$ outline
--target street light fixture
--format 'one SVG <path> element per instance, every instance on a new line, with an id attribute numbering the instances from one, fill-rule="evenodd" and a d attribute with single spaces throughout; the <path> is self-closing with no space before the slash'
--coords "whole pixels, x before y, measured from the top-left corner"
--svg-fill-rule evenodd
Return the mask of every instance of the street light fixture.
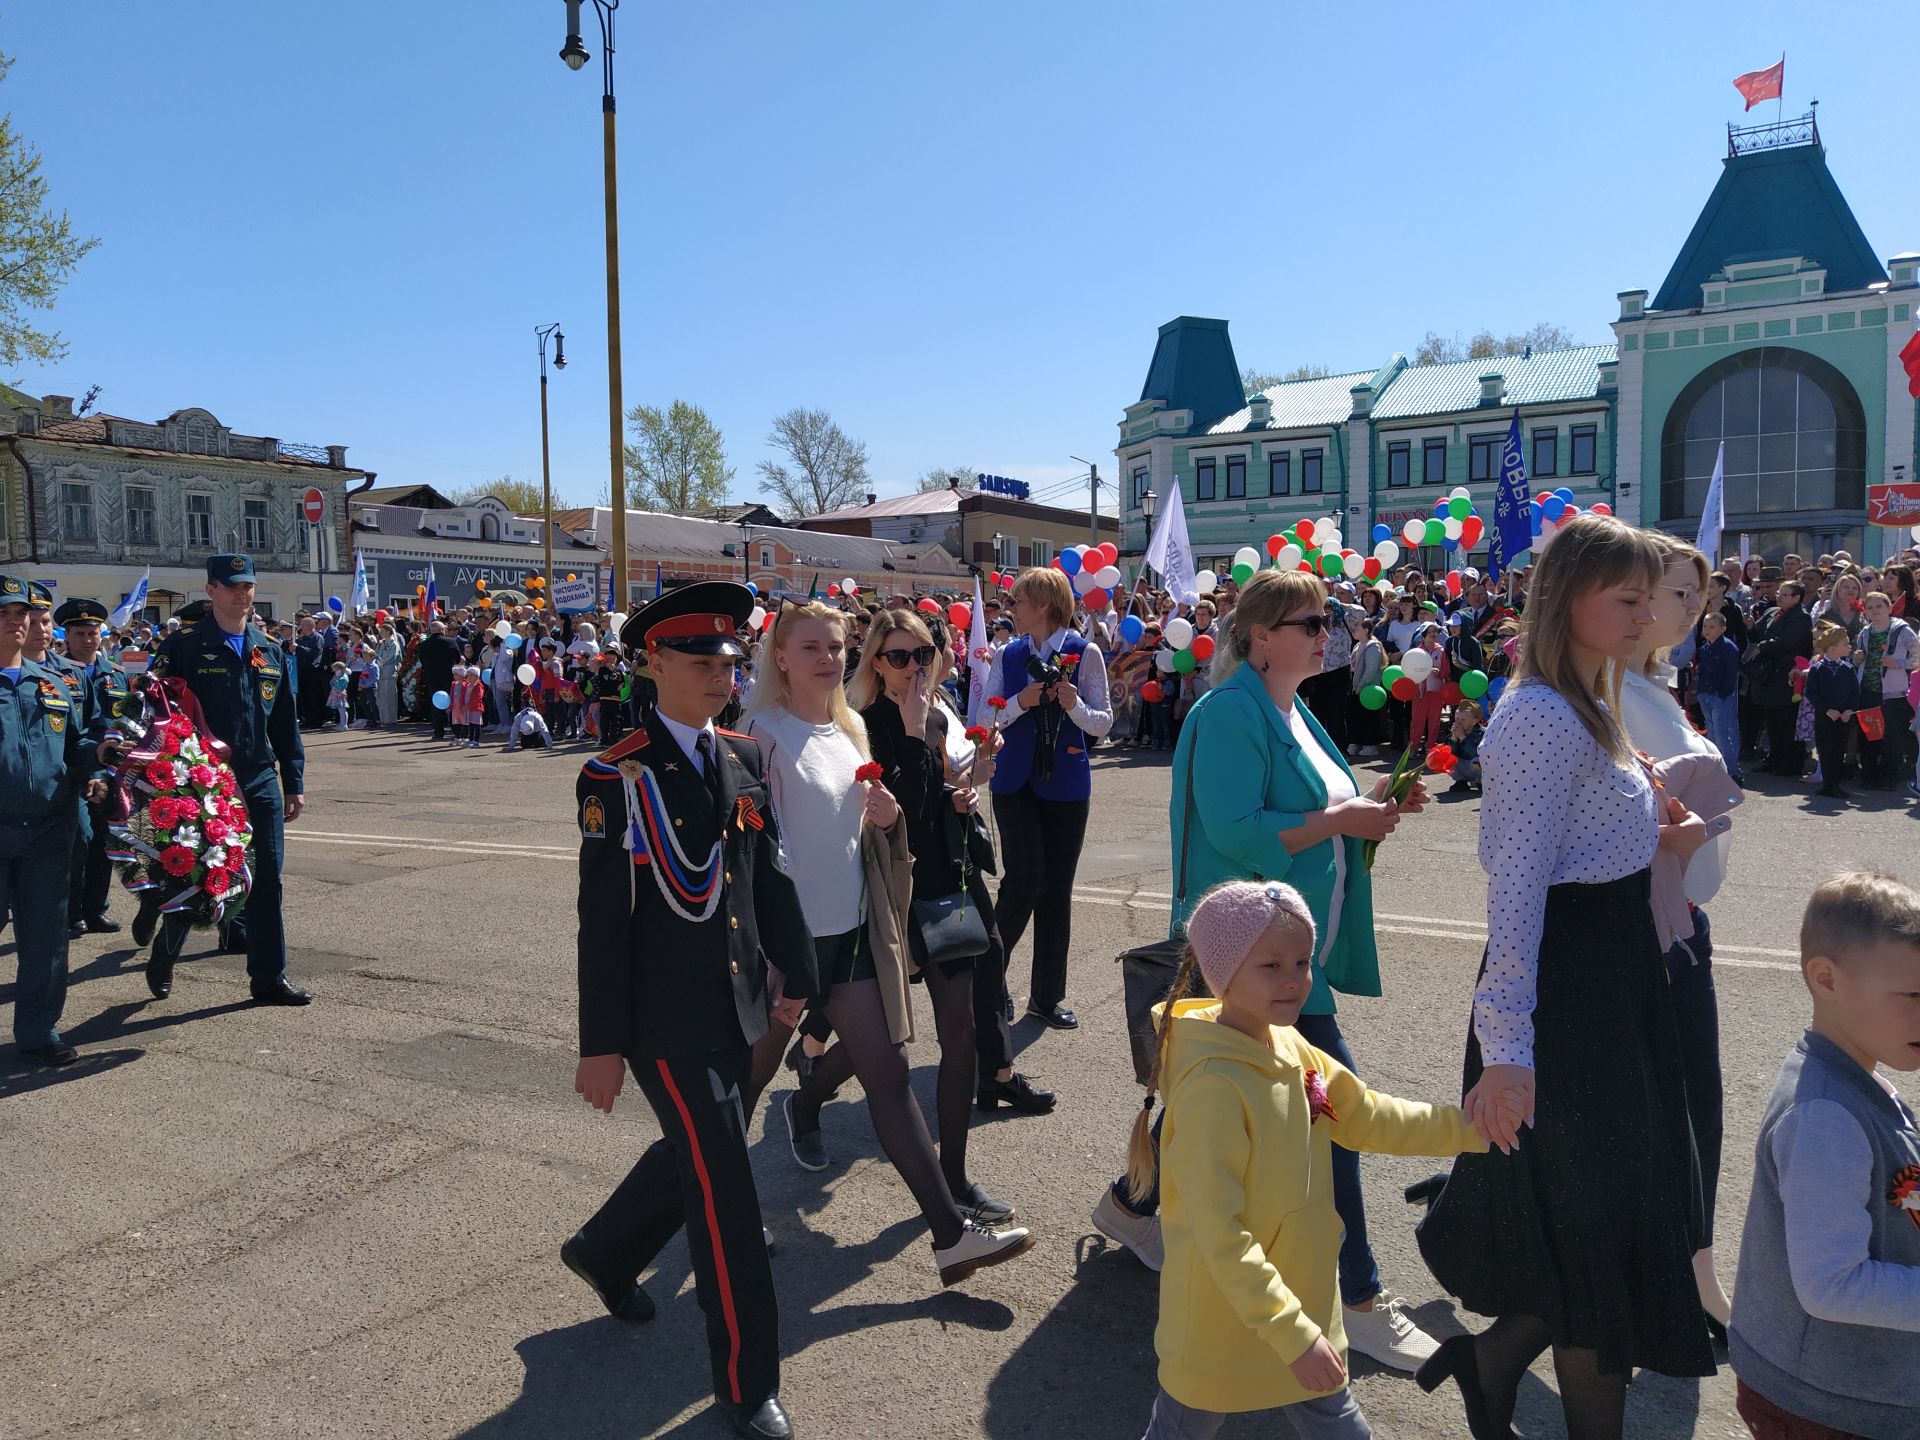
<path id="1" fill-rule="evenodd" d="M 1140 498 L 1144 517 L 1146 534 L 1143 546 L 1142 573 L 1151 580 L 1152 569 L 1145 559 L 1145 552 L 1151 545 L 1153 523 L 1157 497 L 1156 492 L 1149 488 L 1143 492 Z"/>
<path id="2" fill-rule="evenodd" d="M 557 321 L 544 327 L 536 327 L 537 348 L 539 357 L 539 388 L 543 481 L 543 544 L 544 566 L 542 573 L 551 586 L 553 571 L 552 535 L 553 526 L 549 444 L 549 427 L 547 385 L 547 343 L 550 336 L 554 343 L 554 369 L 564 369 L 567 363 L 564 354 L 564 336 Z"/>
<path id="3" fill-rule="evenodd" d="M 603 142 L 609 408 L 610 521 L 611 525 L 609 559 L 617 580 L 617 608 L 624 612 L 629 596 L 623 426 L 618 245 L 615 99 L 613 82 L 614 16 L 621 0 L 591 0 L 601 33 Z M 573 72 L 583 69 L 589 57 L 581 35 L 580 14 L 584 0 L 566 0 L 567 33 L 560 57 Z"/>

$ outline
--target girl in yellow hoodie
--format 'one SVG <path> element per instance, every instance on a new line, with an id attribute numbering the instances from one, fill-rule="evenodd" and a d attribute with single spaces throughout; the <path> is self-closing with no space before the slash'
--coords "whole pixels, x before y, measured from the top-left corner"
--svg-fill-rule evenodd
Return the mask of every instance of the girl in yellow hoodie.
<path id="1" fill-rule="evenodd" d="M 1444 1157 L 1488 1148 L 1458 1108 L 1401 1101 L 1375 1092 L 1291 1029 L 1311 990 L 1315 932 L 1308 906 L 1294 888 L 1276 882 L 1234 881 L 1210 889 L 1187 920 L 1187 954 L 1161 1015 L 1154 1085 L 1166 1104 L 1160 1151 L 1166 1252 L 1156 1336 L 1160 1388 L 1145 1440 L 1211 1440 L 1229 1414 L 1278 1408 L 1302 1438 L 1363 1437 L 1372 1434 L 1346 1382 L 1346 1346 L 1335 1272 L 1342 1228 L 1332 1200 L 1331 1144 L 1357 1151 Z M 1128 1177 L 1137 1194 L 1149 1186 L 1156 1161 L 1144 1109 L 1133 1133 Z M 1197 967 L 1217 1000 L 1182 1000 Z"/>

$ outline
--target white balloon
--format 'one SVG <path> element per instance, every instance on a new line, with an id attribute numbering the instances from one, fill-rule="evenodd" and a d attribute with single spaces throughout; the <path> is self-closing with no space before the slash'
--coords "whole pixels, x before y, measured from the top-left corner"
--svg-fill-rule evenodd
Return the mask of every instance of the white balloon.
<path id="1" fill-rule="evenodd" d="M 1424 521 L 1417 519 L 1409 519 L 1402 528 L 1402 535 L 1408 547 L 1417 547 L 1422 544 L 1425 531 Z"/>
<path id="2" fill-rule="evenodd" d="M 1316 544 L 1324 551 L 1340 552 L 1344 549 L 1342 536 L 1338 529 L 1331 526 L 1325 530 L 1316 529 L 1315 536 Z"/>
<path id="3" fill-rule="evenodd" d="M 1261 567 L 1261 555 L 1253 546 L 1243 546 L 1234 554 L 1233 563 L 1235 567 L 1245 565 L 1256 570 Z"/>
<path id="4" fill-rule="evenodd" d="M 1391 595 L 1395 591 L 1396 587 L 1390 579 L 1383 577 L 1374 583 L 1375 590 L 1384 598 Z"/>
<path id="5" fill-rule="evenodd" d="M 1283 571 L 1296 570 L 1304 558 L 1304 552 L 1298 544 L 1290 542 L 1281 549 L 1275 560 L 1276 567 Z"/>
<path id="6" fill-rule="evenodd" d="M 1456 486 L 1453 490 L 1449 492 L 1449 498 L 1453 498 L 1458 497 L 1471 499 L 1471 493 L 1467 486 Z"/>
<path id="7" fill-rule="evenodd" d="M 1910 534 L 1916 543 L 1920 545 L 1920 523 L 1911 527 Z"/>
<path id="8" fill-rule="evenodd" d="M 1376 545 L 1373 551 L 1373 556 L 1381 565 L 1384 569 L 1391 568 L 1397 561 L 1400 555 L 1400 549 L 1392 540 L 1385 540 Z"/>
<path id="9" fill-rule="evenodd" d="M 608 629 L 610 633 L 605 636 L 605 640 L 617 640 L 619 632 L 623 627 L 627 618 L 625 614 L 617 612 L 611 612 L 608 618 Z"/>
<path id="10" fill-rule="evenodd" d="M 1418 683 L 1423 683 L 1431 675 L 1433 667 L 1432 657 L 1427 651 L 1419 649 L 1408 649 L 1401 658 L 1401 667 L 1406 677 Z"/>
<path id="11" fill-rule="evenodd" d="M 1219 577 L 1213 569 L 1206 569 L 1198 572 L 1195 578 L 1196 588 L 1203 596 L 1219 588 Z"/>
<path id="12" fill-rule="evenodd" d="M 1171 674 L 1174 670 L 1174 652 L 1170 650 L 1160 650 L 1155 652 L 1155 668 L 1163 674 Z"/>
<path id="13" fill-rule="evenodd" d="M 1070 585 L 1076 595 L 1083 596 L 1096 587 L 1097 582 L 1094 573 L 1083 568 L 1070 577 Z"/>
<path id="14" fill-rule="evenodd" d="M 523 663 L 515 671 L 516 677 L 522 685 L 532 685 L 537 676 L 534 665 Z"/>
<path id="15" fill-rule="evenodd" d="M 1355 552 L 1347 551 L 1343 553 L 1344 573 L 1349 577 L 1358 577 L 1363 576 L 1367 558 Z"/>
<path id="16" fill-rule="evenodd" d="M 767 613 L 764 607 L 756 605 L 750 613 L 748 621 L 750 631 L 757 634 L 764 623 Z"/>
<path id="17" fill-rule="evenodd" d="M 1464 526 L 1462 520 L 1449 516 L 1443 523 L 1444 533 L 1448 539 L 1458 541 L 1464 533 Z"/>
<path id="18" fill-rule="evenodd" d="M 503 618 L 493 627 L 495 636 L 503 639 L 513 632 L 511 623 Z"/>
<path id="19" fill-rule="evenodd" d="M 859 588 L 854 578 L 848 577 L 843 579 L 841 583 L 843 592 L 850 594 L 857 594 Z"/>
<path id="20" fill-rule="evenodd" d="M 1164 639 L 1176 650 L 1185 650 L 1190 646 L 1194 633 L 1192 623 L 1183 617 L 1177 617 L 1166 622 L 1163 632 Z"/>
<path id="21" fill-rule="evenodd" d="M 1120 583 L 1122 577 L 1121 572 L 1117 566 L 1109 565 L 1103 567 L 1097 571 L 1095 578 L 1098 587 L 1109 589 Z"/>

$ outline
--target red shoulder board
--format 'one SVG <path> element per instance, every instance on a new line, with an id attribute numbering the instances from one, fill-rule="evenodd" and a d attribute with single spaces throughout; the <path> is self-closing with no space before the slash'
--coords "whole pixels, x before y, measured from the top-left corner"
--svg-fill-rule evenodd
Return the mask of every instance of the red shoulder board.
<path id="1" fill-rule="evenodd" d="M 757 744 L 755 737 L 745 733 L 731 730 L 715 726 L 718 734 L 734 739 Z"/>
<path id="2" fill-rule="evenodd" d="M 600 753 L 596 758 L 605 763 L 612 764 L 645 748 L 650 744 L 650 736 L 646 730 L 639 728 L 612 746 Z"/>

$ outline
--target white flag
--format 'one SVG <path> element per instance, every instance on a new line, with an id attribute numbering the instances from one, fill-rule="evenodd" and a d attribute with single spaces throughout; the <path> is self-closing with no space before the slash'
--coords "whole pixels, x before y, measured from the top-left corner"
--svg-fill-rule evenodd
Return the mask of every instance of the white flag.
<path id="1" fill-rule="evenodd" d="M 1724 469 L 1725 443 L 1721 440 L 1708 491 L 1705 499 L 1696 546 L 1707 558 L 1710 565 L 1717 564 L 1722 529 L 1725 522 L 1724 499 Z"/>
<path id="2" fill-rule="evenodd" d="M 1169 493 L 1159 514 L 1145 557 L 1147 564 L 1160 572 L 1164 587 L 1176 602 L 1188 606 L 1196 605 L 1199 597 L 1195 578 L 1196 572 L 1185 519 L 1180 485 L 1176 479 L 1168 488 Z"/>
<path id="3" fill-rule="evenodd" d="M 121 604 L 112 611 L 109 617 L 110 626 L 118 628 L 126 626 L 132 617 L 145 609 L 149 587 L 150 566 L 145 569 L 139 581 Z"/>
<path id="4" fill-rule="evenodd" d="M 363 554 L 356 550 L 355 576 L 349 606 L 357 614 L 364 613 L 371 605 Z"/>
<path id="5" fill-rule="evenodd" d="M 974 590 L 970 625 L 967 643 L 969 671 L 969 701 L 967 713 L 969 726 L 982 724 L 980 716 L 986 705 L 991 662 L 991 655 L 985 619 L 981 580 L 977 572 L 974 576 Z"/>

